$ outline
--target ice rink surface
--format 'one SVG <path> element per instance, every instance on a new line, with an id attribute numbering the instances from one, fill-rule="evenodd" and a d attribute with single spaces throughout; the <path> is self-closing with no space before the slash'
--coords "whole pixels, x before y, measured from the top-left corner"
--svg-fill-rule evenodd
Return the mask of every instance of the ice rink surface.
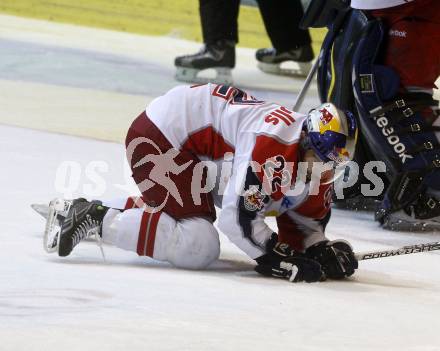
<path id="1" fill-rule="evenodd" d="M 253 272 L 253 262 L 221 235 L 222 252 L 220 260 L 205 271 L 184 271 L 112 247 L 105 247 L 107 261 L 103 262 L 98 247 L 92 242 L 81 243 L 71 256 L 64 259 L 44 253 L 42 246 L 43 219 L 30 210 L 30 203 L 45 202 L 67 190 L 74 196 L 93 193 L 100 198 L 126 197 L 136 189 L 128 180 L 123 145 L 111 141 L 121 141 L 130 122 L 149 100 L 177 83 L 172 80 L 172 56 L 197 45 L 170 38 L 150 38 L 0 16 L 0 159 L 1 165 L 0 180 L 3 205 L 0 209 L 0 220 L 3 227 L 0 248 L 0 350 L 54 350 L 265 350 L 409 350 L 440 351 L 438 332 L 440 325 L 440 253 L 434 252 L 361 262 L 356 275 L 347 281 L 310 284 L 290 284 L 282 280 L 262 278 Z M 408 234 L 382 231 L 372 219 L 372 214 L 334 210 L 328 229 L 329 239 L 342 238 L 349 240 L 357 251 L 382 249 L 440 240 L 439 233 Z M 246 64 L 252 54 L 243 49 L 244 70 L 237 70 L 237 82 L 266 98 L 288 104 L 300 83 L 278 78 L 280 85 L 273 76 L 262 82 L 266 76 Z M 148 48 L 142 46 L 152 42 L 165 47 L 166 61 L 159 54 L 148 56 Z M 99 174 L 104 181 L 99 187 L 89 173 L 92 165 L 99 165 Z M 139 48 L 133 55 L 129 55 L 123 45 Z M 63 176 L 63 166 L 70 169 L 67 178 Z"/>

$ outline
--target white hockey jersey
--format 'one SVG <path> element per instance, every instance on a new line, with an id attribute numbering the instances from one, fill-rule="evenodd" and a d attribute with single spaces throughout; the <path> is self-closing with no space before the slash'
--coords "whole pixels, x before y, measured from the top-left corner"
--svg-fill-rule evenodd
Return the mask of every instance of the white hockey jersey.
<path id="1" fill-rule="evenodd" d="M 265 245 L 273 232 L 265 223 L 264 218 L 269 213 L 277 216 L 278 232 L 281 240 L 297 247 L 308 246 L 324 239 L 324 228 L 329 216 L 332 184 L 321 184 L 317 195 L 309 195 L 305 185 L 304 190 L 291 196 L 285 195 L 295 184 L 299 151 L 299 142 L 306 116 L 293 112 L 282 106 L 256 99 L 242 90 L 230 86 L 206 84 L 189 87 L 180 85 L 150 103 L 146 110 L 146 114 L 176 149 L 189 151 L 199 156 L 200 159 L 221 160 L 228 154 L 233 155 L 232 171 L 223 194 L 218 222 L 218 226 L 229 238 L 235 244 L 253 259 L 265 253 Z M 248 166 L 253 162 L 253 168 Z M 269 186 L 269 192 L 265 186 Z"/>

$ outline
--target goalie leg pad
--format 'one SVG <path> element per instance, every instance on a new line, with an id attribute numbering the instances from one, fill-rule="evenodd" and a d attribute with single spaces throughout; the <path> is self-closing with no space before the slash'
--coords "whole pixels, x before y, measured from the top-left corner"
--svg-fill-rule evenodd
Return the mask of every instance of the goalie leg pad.
<path id="1" fill-rule="evenodd" d="M 433 169 L 440 168 L 439 143 L 434 133 L 440 128 L 430 126 L 420 114 L 422 110 L 439 104 L 426 94 L 416 93 L 403 95 L 399 93 L 400 83 L 399 76 L 390 68 L 376 63 L 381 47 L 386 29 L 380 21 L 370 17 L 360 10 L 354 10 L 347 14 L 340 28 L 335 28 L 336 24 L 331 25 L 322 46 L 318 79 L 318 87 L 322 101 L 330 101 L 340 108 L 357 111 L 364 147 L 364 153 L 371 154 L 370 159 L 385 160 L 391 178 L 398 173 L 417 170 L 429 172 Z M 424 177 L 428 185 L 436 189 L 440 188 L 440 177 L 435 174 Z"/>
<path id="2" fill-rule="evenodd" d="M 344 10 L 338 16 L 329 26 L 327 34 L 323 42 L 320 55 L 317 77 L 318 90 L 321 102 L 329 101 L 335 104 L 339 109 L 348 110 L 356 114 L 356 108 L 352 83 L 352 77 L 353 57 L 358 43 L 362 37 L 364 32 L 368 26 L 368 18 L 360 11 L 350 11 Z M 371 144 L 365 138 L 360 127 L 354 160 L 361 168 L 368 162 L 374 159 L 371 149 Z M 360 195 L 362 183 L 368 182 L 360 171 L 359 176 L 355 175 L 356 179 L 348 179 L 352 186 L 344 189 L 343 195 L 345 199 Z M 347 168 L 347 177 L 350 178 L 352 173 Z"/>
<path id="3" fill-rule="evenodd" d="M 381 45 L 386 31 L 383 23 L 359 10 L 353 10 L 346 13 L 342 21 L 331 23 L 322 47 L 318 75 L 318 87 L 321 101 L 331 101 L 339 107 L 356 112 L 361 131 L 355 158 L 361 168 L 368 160 L 378 160 L 385 161 L 387 168 L 385 183 L 391 182 L 381 209 L 385 211 L 379 217 L 414 203 L 420 194 L 424 194 L 427 188 L 440 189 L 440 150 L 439 139 L 436 134 L 440 128 L 429 124 L 421 113 L 438 104 L 430 95 L 421 93 L 408 93 L 404 95 L 400 92 L 401 85 L 399 76 L 391 68 L 377 64 L 379 55 L 383 49 Z M 429 199 L 429 212 L 435 213 L 434 202 Z M 349 189 L 350 193 L 357 192 L 357 186 Z M 426 216 L 425 210 L 419 212 Z M 346 198 L 348 192 L 343 191 Z M 363 180 L 359 178 L 358 184 Z"/>
<path id="4" fill-rule="evenodd" d="M 354 55 L 353 82 L 355 93 L 356 104 L 362 131 L 365 137 L 374 147 L 375 159 L 384 160 L 387 165 L 387 175 L 392 182 L 386 194 L 385 199 L 377 216 L 378 221 L 389 213 L 394 212 L 416 201 L 419 194 L 424 193 L 428 187 L 435 189 L 440 189 L 440 145 L 435 133 L 440 128 L 429 125 L 421 115 L 421 110 L 437 105 L 430 95 L 421 93 L 410 93 L 402 94 L 398 92 L 400 84 L 397 74 L 390 68 L 375 64 L 376 56 L 385 30 L 380 22 L 374 21 L 368 29 L 359 44 Z"/>
<path id="5" fill-rule="evenodd" d="M 400 81 L 396 73 L 390 68 L 375 64 L 376 56 L 379 50 L 378 44 L 382 41 L 384 29 L 381 23 L 374 20 L 358 45 L 354 57 L 353 77 L 356 105 L 361 122 L 363 132 L 370 142 L 377 144 L 376 154 L 384 158 L 393 174 L 418 170 L 427 172 L 440 168 L 440 146 L 435 134 L 438 128 L 429 125 L 421 115 L 420 111 L 437 104 L 430 95 L 422 93 L 410 93 L 402 94 L 398 92 Z M 437 187 L 440 187 L 440 181 L 438 181 Z"/>

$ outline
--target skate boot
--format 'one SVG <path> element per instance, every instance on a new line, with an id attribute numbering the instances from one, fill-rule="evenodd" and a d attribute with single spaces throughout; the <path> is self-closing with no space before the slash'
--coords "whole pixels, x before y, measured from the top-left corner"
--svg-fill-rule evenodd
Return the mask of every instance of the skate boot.
<path id="1" fill-rule="evenodd" d="M 311 60 L 312 61 L 314 57 L 312 48 L 310 44 L 306 44 L 295 49 L 283 52 L 279 52 L 274 48 L 266 48 L 257 50 L 256 54 L 256 58 L 258 62 L 258 68 L 265 73 L 298 77 L 306 77 L 312 66 Z M 284 63 L 288 63 L 289 67 L 283 67 Z M 289 66 L 293 65 L 293 67 Z"/>
<path id="2" fill-rule="evenodd" d="M 99 245 L 101 244 L 101 229 L 103 219 L 109 208 L 104 206 L 98 201 L 94 201 L 90 202 L 82 198 L 74 200 L 68 200 L 56 199 L 51 201 L 47 220 L 44 241 L 44 245 L 47 252 L 58 252 L 58 255 L 63 257 L 69 255 L 73 249 L 81 240 L 94 236 Z"/>
<path id="3" fill-rule="evenodd" d="M 434 197 L 426 194 L 421 194 L 413 204 L 411 204 L 403 209 L 389 214 L 383 215 L 383 210 L 379 209 L 375 214 L 375 219 L 380 222 L 383 228 L 394 231 L 409 231 L 413 232 L 434 231 L 440 231 L 440 201 Z"/>
<path id="4" fill-rule="evenodd" d="M 180 81 L 195 83 L 205 83 L 210 82 L 229 85 L 232 84 L 232 79 L 231 70 L 235 65 L 235 42 L 224 40 L 220 40 L 213 44 L 205 44 L 197 54 L 181 56 L 175 58 L 176 73 L 175 78 Z M 216 73 L 216 77 L 203 77 L 198 74 L 207 69 L 214 69 Z"/>

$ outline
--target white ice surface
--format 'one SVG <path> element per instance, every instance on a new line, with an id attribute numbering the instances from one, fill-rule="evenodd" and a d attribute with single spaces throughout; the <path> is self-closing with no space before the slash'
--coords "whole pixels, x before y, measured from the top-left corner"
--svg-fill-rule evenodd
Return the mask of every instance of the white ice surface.
<path id="1" fill-rule="evenodd" d="M 132 183 L 125 185 L 123 145 L 0 125 L 0 193 L 3 200 L 0 215 L 0 351 L 80 351 L 243 350 L 403 350 L 440 351 L 438 332 L 440 325 L 440 254 L 436 252 L 362 262 L 356 275 L 348 281 L 311 284 L 290 284 L 285 281 L 262 278 L 253 272 L 253 263 L 223 236 L 221 260 L 204 272 L 178 270 L 122 250 L 106 247 L 107 263 L 103 263 L 98 249 L 93 242 L 81 243 L 69 257 L 62 259 L 44 252 L 42 246 L 43 220 L 28 206 L 35 202 L 46 202 L 60 193 L 63 184 L 56 181 L 57 170 L 66 161 L 74 162 L 81 172 L 79 179 L 71 176 L 66 184 L 77 190 L 70 195 L 79 196 L 94 190 L 94 197 L 110 198 L 128 195 L 126 189 L 136 189 Z M 193 52 L 200 44 L 170 38 L 146 37 L 0 15 L 0 123 L 4 123 L 108 140 L 122 140 L 130 122 L 148 101 L 177 83 L 172 80 L 174 55 Z M 439 241 L 440 235 L 393 233 L 380 230 L 370 214 L 335 210 L 328 228 L 328 237 L 349 239 L 357 251 L 397 247 L 422 242 Z M 252 49 L 239 49 L 239 63 L 233 75 L 239 85 L 252 88 L 258 96 L 291 105 L 301 82 L 265 75 L 256 69 Z M 84 172 L 95 161 L 106 161 L 107 172 L 99 172 L 107 188 L 97 188 Z M 305 110 L 316 101 L 316 89 L 312 89 L 304 106 Z"/>
<path id="2" fill-rule="evenodd" d="M 43 219 L 30 209 L 30 203 L 45 201 L 60 194 L 54 190 L 57 167 L 65 160 L 78 162 L 84 169 L 91 160 L 105 160 L 109 166 L 108 173 L 102 174 L 108 186 L 102 197 L 125 196 L 126 192 L 113 185 L 123 183 L 123 145 L 10 127 L 0 126 L 1 191 L 3 202 L 0 212 L 2 228 L 0 250 L 0 350 L 268 350 L 440 350 L 438 335 L 440 324 L 440 253 L 426 253 L 362 262 L 356 276 L 348 281 L 310 284 L 291 284 L 282 280 L 262 278 L 253 272 L 253 263 L 222 236 L 222 258 L 207 271 L 191 271 L 179 270 L 115 248 L 105 247 L 108 263 L 103 263 L 98 249 L 93 242 L 81 243 L 71 256 L 64 259 L 45 253 L 42 248 Z M 440 239 L 434 234 L 411 235 L 381 231 L 368 215 L 335 210 L 328 231 L 330 238 L 342 237 L 351 241 L 356 250 L 378 249 Z M 82 194 L 84 184 L 91 183 L 82 173 L 75 196 Z"/>

